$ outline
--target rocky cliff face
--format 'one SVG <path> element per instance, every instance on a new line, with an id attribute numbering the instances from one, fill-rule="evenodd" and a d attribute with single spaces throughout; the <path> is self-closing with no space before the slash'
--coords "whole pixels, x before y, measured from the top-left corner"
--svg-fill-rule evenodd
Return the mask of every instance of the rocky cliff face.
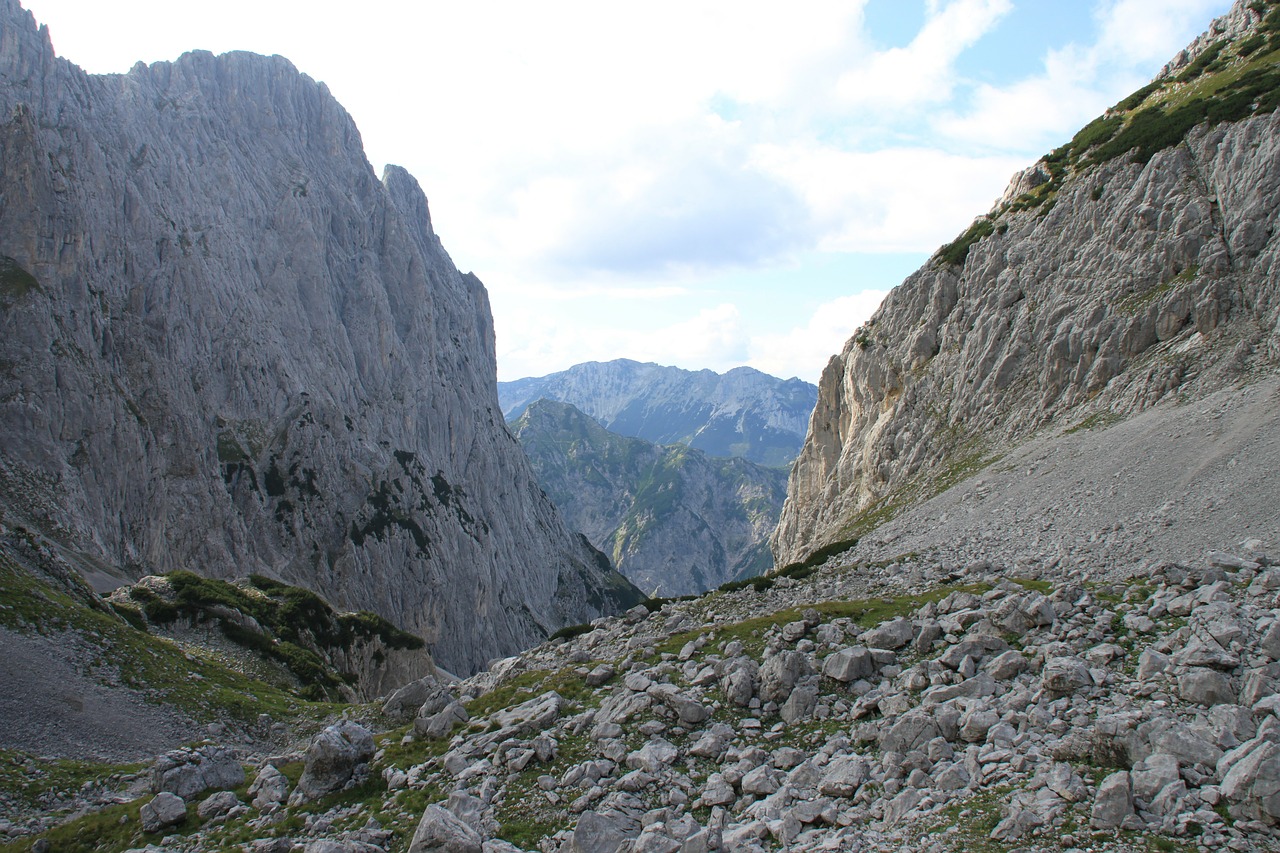
<path id="1" fill-rule="evenodd" d="M 572 406 L 543 399 L 530 405 L 513 426 L 530 458 L 540 483 L 574 528 L 582 531 L 594 545 L 610 555 L 619 571 L 650 595 L 671 596 L 701 593 L 729 581 L 760 574 L 772 566 L 767 542 L 785 497 L 786 473 L 739 459 L 721 459 L 681 446 L 662 446 L 612 433 Z"/>
<path id="2" fill-rule="evenodd" d="M 432 230 L 425 197 L 409 173 L 390 166 L 379 181 L 364 157 L 356 125 L 326 89 L 280 57 L 196 52 L 119 75 L 91 76 L 53 54 L 48 35 L 14 0 L 0 0 L 0 349 L 0 491 L 6 516 L 37 527 L 93 565 L 131 577 L 182 567 L 220 578 L 257 572 L 315 590 L 342 607 L 371 610 L 424 637 L 442 666 L 466 672 L 536 641 L 560 626 L 600 616 L 634 593 L 562 521 L 539 487 L 497 407 L 492 321 L 482 283 L 456 270 Z"/>
<path id="3" fill-rule="evenodd" d="M 911 504 L 962 479 L 1037 431 L 1128 416 L 1162 400 L 1191 398 L 1275 369 L 1280 355 L 1280 246 L 1275 233 L 1280 202 L 1280 69 L 1280 9 L 1239 5 L 1167 69 L 1163 77 L 1120 104 L 1019 177 L 1001 204 L 899 286 L 826 368 L 804 448 L 791 473 L 788 499 L 772 543 L 780 566 L 856 538 Z"/>
<path id="4" fill-rule="evenodd" d="M 555 374 L 499 384 L 499 396 L 506 419 L 516 420 L 530 403 L 541 398 L 571 403 L 613 432 L 662 444 L 682 443 L 713 456 L 740 457 L 762 465 L 785 466 L 793 461 L 803 442 L 806 425 L 817 395 L 816 387 L 797 379 L 781 380 L 750 368 L 736 368 L 721 375 L 709 370 L 691 371 L 622 359 L 604 363 L 584 363 Z"/>

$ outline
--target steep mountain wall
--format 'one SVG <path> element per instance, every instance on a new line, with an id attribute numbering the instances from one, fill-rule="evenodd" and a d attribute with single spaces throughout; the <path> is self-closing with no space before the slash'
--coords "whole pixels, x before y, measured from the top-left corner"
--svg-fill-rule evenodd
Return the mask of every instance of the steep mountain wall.
<path id="1" fill-rule="evenodd" d="M 541 398 L 566 402 L 594 418 L 612 432 L 661 444 L 685 444 L 714 456 L 737 456 L 762 465 L 788 466 L 799 452 L 818 391 L 815 386 L 798 379 L 781 380 L 745 366 L 719 374 L 709 370 L 693 371 L 622 359 L 613 361 L 584 363 L 548 376 L 499 383 L 499 396 L 505 416 L 510 422 L 520 416 L 529 404 Z"/>
<path id="2" fill-rule="evenodd" d="M 665 446 L 612 433 L 569 404 L 542 400 L 532 403 L 514 424 L 515 432 L 530 457 L 540 483 L 574 528 L 582 531 L 594 545 L 609 554 L 619 571 L 650 595 L 671 596 L 700 593 L 730 581 L 760 574 L 773 565 L 767 544 L 785 497 L 786 473 L 736 458 L 717 458 L 683 446 Z"/>
<path id="3" fill-rule="evenodd" d="M 1166 76 L 1087 127 L 1071 142 L 1016 178 L 1002 203 L 897 288 L 825 369 L 805 446 L 792 471 L 787 502 L 772 542 L 779 566 L 853 540 L 910 505 L 953 484 L 1038 431 L 1084 421 L 1124 417 L 1168 398 L 1188 399 L 1275 370 L 1280 356 L 1280 246 L 1275 233 L 1280 202 L 1280 116 L 1273 112 L 1280 97 L 1280 10 L 1240 5 L 1166 71 Z"/>
<path id="4" fill-rule="evenodd" d="M 443 667 L 466 672 L 541 639 L 551 630 L 603 614 L 635 594 L 561 519 L 542 492 L 497 406 L 492 318 L 480 280 L 457 272 L 431 228 L 426 198 L 409 173 L 389 166 L 380 182 L 364 157 L 358 130 L 328 90 L 279 57 L 196 52 L 119 75 L 92 76 L 54 55 L 48 35 L 14 0 L 0 0 L 0 475 L 5 517 L 36 526 L 104 572 L 117 565 L 130 578 L 180 567 L 223 578 L 257 572 L 313 589 L 340 606 L 372 610 L 424 638 Z"/>

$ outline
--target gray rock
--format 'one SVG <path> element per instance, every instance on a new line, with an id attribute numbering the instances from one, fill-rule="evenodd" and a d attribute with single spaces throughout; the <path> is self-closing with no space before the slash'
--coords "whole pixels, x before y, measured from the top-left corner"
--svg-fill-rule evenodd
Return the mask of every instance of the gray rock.
<path id="1" fill-rule="evenodd" d="M 768 765 L 762 765 L 744 774 L 740 782 L 740 786 L 743 793 L 764 796 L 771 794 L 778 790 L 781 785 L 781 774 Z"/>
<path id="2" fill-rule="evenodd" d="M 598 687 L 606 683 L 615 677 L 616 673 L 613 667 L 607 664 L 602 663 L 593 668 L 584 679 L 588 686 L 594 687 Z"/>
<path id="3" fill-rule="evenodd" d="M 727 701 L 739 707 L 748 707 L 756 692 L 758 681 L 759 666 L 747 657 L 734 657 L 724 663 L 720 682 Z"/>
<path id="4" fill-rule="evenodd" d="M 1193 636 L 1182 649 L 1173 655 L 1172 659 L 1175 664 L 1188 667 L 1212 667 L 1225 670 L 1233 669 L 1241 664 L 1239 658 L 1221 647 L 1216 641 L 1198 636 Z"/>
<path id="5" fill-rule="evenodd" d="M 383 703 L 383 712 L 394 719 L 407 719 L 417 715 L 425 702 L 441 685 L 435 675 L 428 675 L 407 684 L 393 692 Z"/>
<path id="6" fill-rule="evenodd" d="M 710 807 L 731 804 L 736 800 L 737 796 L 733 786 L 727 782 L 720 773 L 712 773 L 707 779 L 700 796 L 704 806 Z"/>
<path id="7" fill-rule="evenodd" d="M 587 811 L 582 814 L 574 830 L 568 846 L 569 853 L 617 853 L 629 845 L 633 833 L 627 832 L 625 827 L 618 821 L 593 811 Z"/>
<path id="8" fill-rule="evenodd" d="M 233 791 L 220 791 L 208 796 L 197 805 L 197 815 L 201 818 L 207 820 L 214 819 L 225 815 L 232 809 L 242 804 Z"/>
<path id="9" fill-rule="evenodd" d="M 262 766 L 248 790 L 248 796 L 252 798 L 252 803 L 255 808 L 263 812 L 270 811 L 287 801 L 289 785 L 288 778 L 274 766 L 268 763 Z"/>
<path id="10" fill-rule="evenodd" d="M 489 715 L 489 720 L 501 729 L 510 729 L 523 734 L 532 734 L 546 730 L 560 717 L 564 702 L 563 698 L 553 690 L 516 705 L 496 711 Z M 599 715 L 598 720 L 604 722 Z"/>
<path id="11" fill-rule="evenodd" d="M 1259 641 L 1258 648 L 1272 660 L 1280 660 L 1280 619 L 1275 619 Z"/>
<path id="12" fill-rule="evenodd" d="M 170 792 L 162 791 L 154 796 L 150 801 L 142 806 L 140 812 L 140 820 L 143 830 L 147 832 L 157 832 L 164 828 L 177 824 L 186 818 L 187 810 L 186 802 L 180 797 Z"/>
<path id="13" fill-rule="evenodd" d="M 787 700 L 780 709 L 779 714 L 783 721 L 790 724 L 808 719 L 816 708 L 818 696 L 818 687 L 801 685 L 794 688 Z"/>
<path id="14" fill-rule="evenodd" d="M 1197 667 L 1190 669 L 1178 677 L 1179 694 L 1186 701 L 1206 706 L 1210 706 L 1235 703 L 1237 698 L 1228 678 L 1223 673 L 1207 668 Z"/>
<path id="15" fill-rule="evenodd" d="M 1261 737 L 1240 746 L 1224 757 L 1218 769 L 1223 779 L 1219 787 L 1222 794 L 1251 818 L 1275 825 L 1280 819 L 1280 746 Z"/>
<path id="16" fill-rule="evenodd" d="M 243 784 L 245 776 L 243 767 L 233 749 L 219 746 L 204 746 L 196 748 L 187 748 L 171 751 L 160 757 L 152 769 L 151 791 L 155 793 L 166 791 L 175 794 L 184 799 L 189 799 L 209 788 L 224 789 L 235 788 Z"/>
<path id="17" fill-rule="evenodd" d="M 985 672 L 998 681 L 1010 680 L 1025 671 L 1028 665 L 1026 659 L 1019 651 L 1009 650 L 993 658 L 984 665 Z"/>
<path id="18" fill-rule="evenodd" d="M 1106 777 L 1099 785 L 1090 816 L 1090 826 L 1096 829 L 1119 829 L 1126 818 L 1134 814 L 1133 799 L 1129 773 L 1125 771 L 1117 771 Z"/>
<path id="19" fill-rule="evenodd" d="M 426 717 L 420 716 L 414 720 L 414 731 L 418 734 L 429 739 L 441 739 L 449 736 L 455 726 L 465 722 L 470 718 L 463 704 L 455 700 L 436 713 Z"/>
<path id="20" fill-rule="evenodd" d="M 893 752 L 906 753 L 923 746 L 936 737 L 940 737 L 943 733 L 936 719 L 931 715 L 922 711 L 911 711 L 901 717 L 889 728 L 881 732 L 879 739 L 882 752 Z"/>
<path id="21" fill-rule="evenodd" d="M 1151 649 L 1146 649 L 1141 653 L 1136 674 L 1139 681 L 1146 682 L 1165 671 L 1170 664 L 1170 658 L 1166 655 Z"/>
<path id="22" fill-rule="evenodd" d="M 797 651 L 784 650 L 767 659 L 760 668 L 758 693 L 761 701 L 765 703 L 772 702 L 780 705 L 786 701 L 798 680 L 805 675 L 811 674 L 812 670 L 805 655 Z"/>
<path id="23" fill-rule="evenodd" d="M 437 805 L 429 805 L 425 810 L 409 846 L 409 853 L 482 853 L 482 839 L 477 832 L 445 808 Z"/>
<path id="24" fill-rule="evenodd" d="M 991 710 L 974 709 L 966 713 L 961 717 L 959 734 L 962 740 L 972 743 L 984 743 L 989 730 L 1001 721 L 998 713 Z"/>
<path id="25" fill-rule="evenodd" d="M 1048 659 L 1041 672 L 1041 682 L 1045 690 L 1054 695 L 1061 696 L 1070 695 L 1093 686 L 1093 680 L 1084 661 L 1072 656 L 1062 656 Z"/>
<path id="26" fill-rule="evenodd" d="M 858 637 L 858 641 L 866 646 L 873 648 L 896 650 L 911 643 L 915 635 L 915 630 L 912 622 L 904 617 L 897 617 L 865 632 Z"/>
<path id="27" fill-rule="evenodd" d="M 342 721 L 325 728 L 313 738 L 306 752 L 304 769 L 295 793 L 304 799 L 315 799 L 342 788 L 352 777 L 360 765 L 366 764 L 373 756 L 375 749 L 372 733 L 361 725 L 348 721 Z"/>
<path id="28" fill-rule="evenodd" d="M 855 795 L 859 788 L 870 778 L 870 766 L 865 759 L 855 756 L 846 756 L 831 760 L 823 770 L 818 789 L 823 795 L 849 798 Z"/>
<path id="29" fill-rule="evenodd" d="M 822 674 L 838 681 L 848 683 L 873 675 L 875 671 L 875 663 L 870 651 L 864 647 L 858 646 L 844 649 L 827 656 L 822 663 Z"/>
<path id="30" fill-rule="evenodd" d="M 1000 653 L 1009 649 L 1008 643 L 998 637 L 986 634 L 977 634 L 967 636 L 946 650 L 938 659 L 940 663 L 954 670 L 959 668 L 967 658 L 977 661 L 994 653 Z"/>
<path id="31" fill-rule="evenodd" d="M 671 743 L 660 738 L 656 738 L 646 743 L 643 747 L 627 756 L 626 762 L 627 766 L 636 769 L 640 769 L 652 774 L 657 774 L 675 762 L 679 756 L 679 750 Z"/>

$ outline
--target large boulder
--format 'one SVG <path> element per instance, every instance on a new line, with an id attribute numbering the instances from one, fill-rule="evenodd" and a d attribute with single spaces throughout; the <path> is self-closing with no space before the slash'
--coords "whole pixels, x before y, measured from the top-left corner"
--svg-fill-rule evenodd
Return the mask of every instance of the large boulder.
<path id="1" fill-rule="evenodd" d="M 163 791 L 155 795 L 152 800 L 142 806 L 140 812 L 140 821 L 144 832 L 157 832 L 167 827 L 177 824 L 186 818 L 187 806 L 184 799 L 170 792 Z"/>
<path id="2" fill-rule="evenodd" d="M 249 789 L 248 794 L 252 799 L 253 806 L 261 812 L 273 811 L 287 800 L 289 785 L 288 778 L 278 769 L 269 763 L 262 766 Z"/>
<path id="3" fill-rule="evenodd" d="M 159 758 L 152 769 L 151 789 L 153 793 L 168 792 L 187 800 L 208 789 L 233 789 L 243 784 L 245 777 L 244 769 L 234 750 L 227 747 L 209 745 L 195 748 L 186 748 L 170 751 Z"/>
<path id="4" fill-rule="evenodd" d="M 1134 814 L 1133 800 L 1129 773 L 1125 771 L 1118 771 L 1106 777 L 1099 786 L 1091 812 L 1090 825 L 1096 829 L 1118 829 L 1127 817 Z"/>
<path id="5" fill-rule="evenodd" d="M 1086 663 L 1077 657 L 1062 656 L 1051 658 L 1045 663 L 1041 675 L 1042 685 L 1047 692 L 1056 696 L 1070 695 L 1093 686 L 1093 682 Z"/>
<path id="6" fill-rule="evenodd" d="M 483 841 L 479 834 L 471 827 L 444 807 L 437 805 L 429 805 L 425 810 L 409 847 L 409 853 L 482 853 Z"/>
<path id="7" fill-rule="evenodd" d="M 805 655 L 796 651 L 782 651 L 767 659 L 760 668 L 759 697 L 762 703 L 772 702 L 780 705 L 785 703 L 797 681 L 804 676 L 811 674 L 812 670 Z"/>
<path id="8" fill-rule="evenodd" d="M 869 650 L 865 647 L 855 646 L 838 651 L 825 658 L 822 665 L 822 675 L 846 683 L 869 677 L 875 673 L 875 661 Z"/>
<path id="9" fill-rule="evenodd" d="M 304 770 L 297 787 L 296 795 L 303 799 L 315 799 L 343 788 L 351 779 L 361 765 L 366 765 L 376 752 L 372 732 L 355 722 L 343 721 L 326 728 L 315 736 L 306 752 Z"/>

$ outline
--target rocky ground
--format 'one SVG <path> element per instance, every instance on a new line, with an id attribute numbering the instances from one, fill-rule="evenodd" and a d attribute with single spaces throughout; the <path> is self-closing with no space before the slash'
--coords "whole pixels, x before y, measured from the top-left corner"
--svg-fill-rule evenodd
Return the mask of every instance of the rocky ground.
<path id="1" fill-rule="evenodd" d="M 990 466 L 938 496 L 906 510 L 862 539 L 847 558 L 878 561 L 909 551 L 929 552 L 957 564 L 981 559 L 1029 570 L 1055 571 L 1060 565 L 1120 577 L 1142 572 L 1149 563 L 1184 559 L 1208 549 L 1231 549 L 1248 538 L 1260 538 L 1271 549 L 1280 543 L 1280 529 L 1275 508 L 1280 502 L 1280 409 L 1280 379 L 1273 375 L 1187 401 L 1172 398 L 1140 414 L 1123 420 L 1103 412 L 1068 429 L 1052 428 L 995 458 Z"/>
<path id="2" fill-rule="evenodd" d="M 770 588 L 715 594 L 601 621 L 577 637 L 549 643 L 458 684 L 418 682 L 391 698 L 384 713 L 413 723 L 373 736 L 374 718 L 332 726 L 296 754 L 236 758 L 247 772 L 204 787 L 205 775 L 224 755 L 173 754 L 153 770 L 152 795 L 133 801 L 134 847 L 146 842 L 171 850 L 419 851 L 976 850 L 1261 850 L 1280 846 L 1280 697 L 1280 571 L 1256 541 L 1184 562 L 1150 565 L 1129 577 L 1095 581 L 1071 566 L 1037 578 L 982 561 L 958 567 L 920 554 L 884 564 L 830 564 L 803 578 L 778 578 Z"/>

